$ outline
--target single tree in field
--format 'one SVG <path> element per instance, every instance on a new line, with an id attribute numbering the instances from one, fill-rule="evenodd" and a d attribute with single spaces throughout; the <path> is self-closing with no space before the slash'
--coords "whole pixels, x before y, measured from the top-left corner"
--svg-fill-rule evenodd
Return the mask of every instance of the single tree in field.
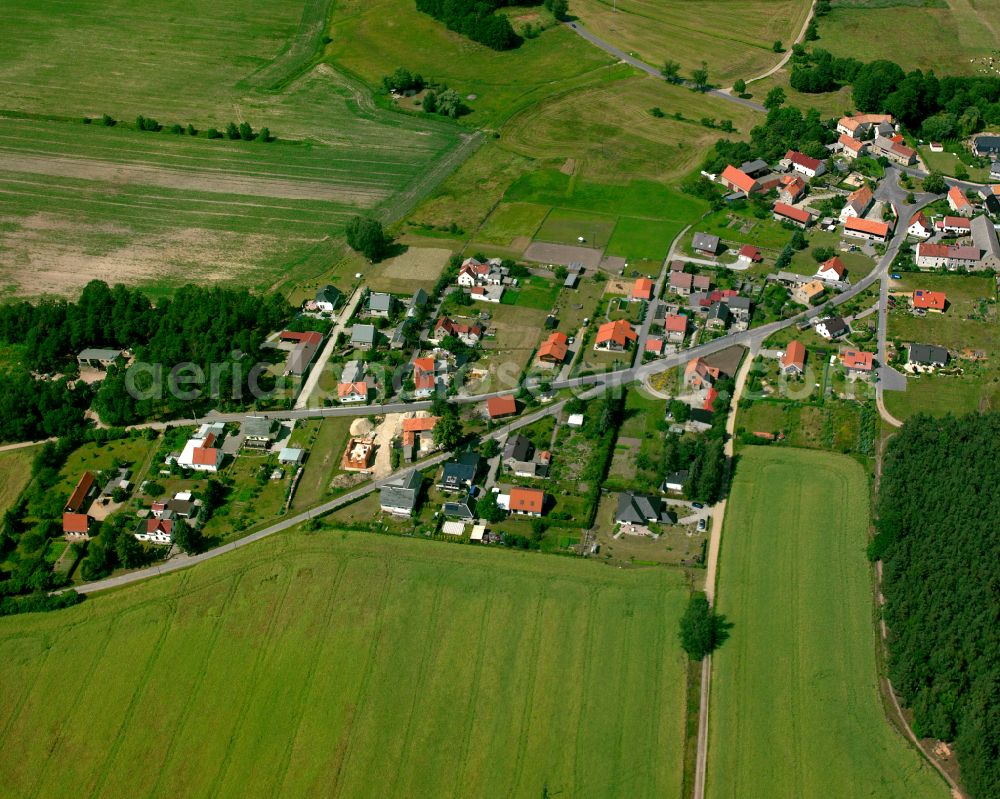
<path id="1" fill-rule="evenodd" d="M 691 596 L 686 610 L 680 622 L 680 638 L 683 648 L 692 660 L 699 661 L 714 650 L 718 642 L 717 637 L 718 621 L 712 609 L 704 592 L 697 592 Z"/>
<path id="2" fill-rule="evenodd" d="M 448 88 L 437 97 L 437 113 L 453 118 L 460 116 L 465 109 L 460 96 L 456 90 Z"/>
<path id="3" fill-rule="evenodd" d="M 746 84 L 745 80 L 741 79 L 737 79 L 733 85 L 733 91 L 738 95 L 743 95 L 746 91 Z"/>
<path id="4" fill-rule="evenodd" d="M 347 240 L 352 249 L 362 253 L 372 262 L 378 261 L 386 254 L 391 238 L 385 232 L 381 223 L 371 217 L 354 216 L 349 222 L 346 231 Z"/>
<path id="5" fill-rule="evenodd" d="M 781 40 L 775 40 L 772 46 L 773 52 L 780 53 L 784 51 L 783 44 Z"/>
<path id="6" fill-rule="evenodd" d="M 422 108 L 427 113 L 436 113 L 437 109 L 437 94 L 433 91 L 428 91 L 425 95 L 422 101 Z"/>
<path id="7" fill-rule="evenodd" d="M 238 129 L 240 138 L 245 141 L 250 141 L 254 139 L 254 134 L 251 125 L 246 122 L 241 122 Z"/>
<path id="8" fill-rule="evenodd" d="M 930 193 L 941 194 L 947 191 L 947 186 L 941 174 L 931 172 L 923 181 L 923 190 Z"/>
<path id="9" fill-rule="evenodd" d="M 226 133 L 227 137 L 232 140 L 235 140 L 240 138 L 239 130 L 234 122 L 230 122 L 227 126 Z"/>
<path id="10" fill-rule="evenodd" d="M 764 107 L 770 111 L 783 105 L 786 100 L 786 95 L 784 91 L 780 86 L 776 86 L 769 91 L 763 103 Z"/>
<path id="11" fill-rule="evenodd" d="M 546 6 L 556 19 L 561 21 L 566 19 L 568 12 L 568 0 L 547 0 Z"/>
<path id="12" fill-rule="evenodd" d="M 265 143 L 270 142 L 272 138 L 268 127 L 262 127 L 258 135 L 258 140 Z"/>
<path id="13" fill-rule="evenodd" d="M 187 135 L 192 136 L 196 136 L 198 131 L 194 128 L 193 124 L 189 123 L 186 129 Z"/>
<path id="14" fill-rule="evenodd" d="M 676 83 L 680 80 L 679 75 L 680 65 L 677 61 L 667 60 L 661 69 L 661 74 L 667 82 Z"/>
<path id="15" fill-rule="evenodd" d="M 708 88 L 709 75 L 707 67 L 707 62 L 703 61 L 701 67 L 692 72 L 692 80 L 694 83 L 697 90 L 704 91 Z"/>

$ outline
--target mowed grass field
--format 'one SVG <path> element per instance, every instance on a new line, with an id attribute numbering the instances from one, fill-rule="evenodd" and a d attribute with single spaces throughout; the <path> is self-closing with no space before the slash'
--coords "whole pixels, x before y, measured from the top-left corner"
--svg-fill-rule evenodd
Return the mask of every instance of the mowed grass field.
<path id="1" fill-rule="evenodd" d="M 937 0 L 930 2 L 906 0 L 889 3 L 879 0 L 836 0 L 830 13 L 819 20 L 819 40 L 814 43 L 838 56 L 852 56 L 863 61 L 873 60 L 884 47 L 886 33 L 891 33 L 892 48 L 883 55 L 901 65 L 904 70 L 933 69 L 939 74 L 975 74 L 985 67 L 981 60 L 995 50 L 1000 39 L 1000 18 L 993 0 Z"/>
<path id="2" fill-rule="evenodd" d="M 861 466 L 845 456 L 801 450 L 749 448 L 743 448 L 727 512 L 718 588 L 718 609 L 732 625 L 729 640 L 714 654 L 707 796 L 714 797 L 787 799 L 854 799 L 865 796 L 893 799 L 946 799 L 946 785 L 885 719 L 878 693 L 871 571 L 865 557 L 868 523 L 868 484 Z"/>
<path id="3" fill-rule="evenodd" d="M 683 0 L 576 0 L 571 9 L 585 27 L 602 38 L 658 67 L 668 59 L 681 63 L 682 75 L 688 75 L 706 60 L 711 81 L 729 85 L 737 78 L 747 79 L 765 71 L 782 57 L 773 51 L 774 40 L 781 40 L 788 49 L 801 29 L 810 5 L 809 0 L 714 0 L 710 3 L 695 3 Z"/>
<path id="4" fill-rule="evenodd" d="M 0 758 L 6 796 L 444 796 L 661 796 L 678 797 L 681 793 L 685 667 L 675 630 L 688 593 L 681 575 L 657 570 L 612 570 L 596 563 L 329 531 L 285 534 L 180 573 L 86 601 L 66 612 L 0 619 L 0 725 L 5 743 Z"/>
<path id="5" fill-rule="evenodd" d="M 26 447 L 0 452 L 0 515 L 6 513 L 13 505 L 30 480 L 32 463 L 38 451 L 38 447 Z"/>
<path id="6" fill-rule="evenodd" d="M 91 278 L 145 284 L 165 294 L 184 281 L 234 282 L 260 289 L 294 290 L 294 281 L 319 277 L 325 266 L 341 258 L 342 228 L 348 216 L 363 211 L 393 222 L 406 214 L 476 148 L 476 139 L 442 118 L 409 116 L 378 108 L 368 88 L 316 59 L 321 53 L 328 1 L 304 0 L 262 13 L 242 0 L 166 4 L 153 13 L 123 1 L 70 0 L 57 6 L 17 3 L 6 15 L 0 65 L 0 289 L 17 294 L 72 294 Z M 205 138 L 206 129 L 246 120 L 256 129 L 266 125 L 277 140 L 268 144 Z M 133 131 L 130 123 L 140 113 L 165 125 L 193 123 L 199 136 Z M 99 123 L 102 112 L 128 123 L 109 128 Z"/>

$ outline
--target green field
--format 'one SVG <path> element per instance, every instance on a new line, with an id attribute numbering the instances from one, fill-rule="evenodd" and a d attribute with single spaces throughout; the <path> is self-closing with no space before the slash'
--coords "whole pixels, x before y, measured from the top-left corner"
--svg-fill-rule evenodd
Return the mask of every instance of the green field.
<path id="1" fill-rule="evenodd" d="M 866 62 L 883 56 L 900 64 L 905 71 L 920 68 L 925 71 L 932 69 L 939 74 L 974 74 L 984 67 L 981 61 L 995 50 L 1000 32 L 995 4 L 987 0 L 934 0 L 930 2 L 915 2 L 904 0 L 836 0 L 830 13 L 819 21 L 819 39 L 815 44 L 839 56 L 852 56 Z M 878 55 L 884 48 L 887 32 L 891 32 L 892 49 Z"/>
<path id="2" fill-rule="evenodd" d="M 0 516 L 10 509 L 29 481 L 31 476 L 31 466 L 34 458 L 38 451 L 37 447 L 27 447 L 0 452 Z"/>
<path id="3" fill-rule="evenodd" d="M 576 245 L 579 237 L 583 237 L 585 246 L 602 249 L 607 245 L 617 222 L 615 217 L 583 210 L 555 208 L 548 215 L 536 234 L 536 239 L 549 242 Z"/>
<path id="4" fill-rule="evenodd" d="M 377 107 L 368 88 L 327 64 L 318 64 L 328 0 L 310 0 L 252 13 L 243 0 L 171 2 L 150 13 L 125 0 L 72 0 L 57 6 L 19 2 L 5 14 L 5 37 L 0 46 L 0 81 L 4 88 L 0 145 L 0 189 L 5 246 L 0 252 L 0 288 L 22 294 L 73 294 L 90 278 L 149 284 L 165 293 L 182 281 L 235 282 L 264 290 L 278 286 L 290 291 L 299 279 L 315 278 L 341 255 L 339 233 L 348 215 L 367 210 L 393 222 L 409 211 L 474 149 L 475 141 L 441 118 L 407 116 Z M 269 144 L 206 138 L 209 126 L 223 130 L 230 120 L 268 128 L 276 140 Z M 193 124 L 198 136 L 135 131 L 131 124 L 138 113 L 158 120 L 163 126 Z M 102 112 L 126 123 L 111 128 L 100 124 Z"/>
<path id="5" fill-rule="evenodd" d="M 282 535 L 184 572 L 93 599 L 72 610 L 0 620 L 4 794 L 15 796 L 361 796 L 541 796 L 680 796 L 686 669 L 674 632 L 688 592 L 682 577 L 662 570 L 612 570 L 595 563 L 327 531 Z"/>
<path id="6" fill-rule="evenodd" d="M 785 798 L 877 796 L 881 799 L 944 799 L 948 794 L 944 783 L 885 719 L 876 687 L 876 641 L 872 618 L 872 577 L 864 555 L 868 529 L 868 486 L 862 467 L 846 457 L 807 451 L 745 448 L 742 452 L 728 508 L 719 576 L 718 609 L 732 625 L 731 637 L 714 656 L 708 796 Z"/>
<path id="7" fill-rule="evenodd" d="M 750 78 L 765 71 L 782 57 L 771 49 L 775 40 L 781 40 L 789 49 L 804 21 L 810 4 L 804 0 L 722 0 L 706 5 L 678 0 L 577 0 L 571 9 L 588 29 L 627 52 L 637 55 L 648 63 L 659 66 L 668 58 L 681 63 L 682 75 L 688 75 L 706 60 L 711 81 L 728 85 L 736 78 Z"/>
<path id="8" fill-rule="evenodd" d="M 549 211 L 547 207 L 530 203 L 512 202 L 514 203 L 501 203 L 489 217 L 477 233 L 476 240 L 492 244 L 507 246 L 512 244 L 515 239 L 522 238 L 526 243 L 533 237 Z"/>

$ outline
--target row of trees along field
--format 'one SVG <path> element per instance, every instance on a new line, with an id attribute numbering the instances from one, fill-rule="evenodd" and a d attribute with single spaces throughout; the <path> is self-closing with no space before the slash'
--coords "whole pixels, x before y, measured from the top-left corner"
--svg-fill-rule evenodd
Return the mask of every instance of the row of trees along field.
<path id="1" fill-rule="evenodd" d="M 970 135 L 990 125 L 1000 124 L 1000 78 L 989 76 L 954 76 L 938 77 L 931 71 L 925 73 L 918 69 L 907 73 L 895 62 L 882 59 L 864 63 L 852 58 L 839 58 L 822 49 L 807 52 L 798 44 L 792 59 L 791 86 L 801 92 L 818 93 L 834 91 L 845 85 L 852 85 L 852 100 L 859 111 L 891 113 L 912 131 L 921 130 L 924 136 L 935 140 Z"/>
<path id="2" fill-rule="evenodd" d="M 870 548 L 870 557 L 883 560 L 884 616 L 891 633 L 889 672 L 894 685 L 913 713 L 915 734 L 955 741 L 963 782 L 974 797 L 1000 797 L 1000 534 L 1000 462 L 992 455 L 1000 438 L 1000 413 L 942 418 L 915 416 L 890 440 L 885 457 L 877 506 L 877 535 Z"/>
<path id="3" fill-rule="evenodd" d="M 75 354 L 87 347 L 132 348 L 137 363 L 162 365 L 164 374 L 178 364 L 191 363 L 208 375 L 214 366 L 221 378 L 220 386 L 236 386 L 232 393 L 246 397 L 250 366 L 268 332 L 282 324 L 293 312 L 281 294 L 258 296 L 243 290 L 188 285 L 178 290 L 172 299 L 153 304 L 141 291 L 118 285 L 111 287 L 101 281 L 90 281 L 77 301 L 46 300 L 36 304 L 21 302 L 0 306 L 0 344 L 23 346 L 23 366 L 47 375 L 75 369 Z M 79 419 L 90 400 L 86 389 L 78 386 L 79 398 L 70 399 L 62 381 L 35 381 L 26 370 L 10 370 L 0 389 L 0 409 L 24 408 L 36 429 L 50 436 L 66 432 L 58 418 Z M 189 401 L 164 390 L 162 398 L 136 399 L 127 391 L 125 370 L 112 367 L 97 392 L 94 405 L 107 424 L 128 424 L 152 416 L 194 411 Z M 24 431 L 6 430 L 7 424 L 0 420 L 0 437 L 24 439 Z M 218 401 L 224 406 L 237 398 L 228 394 Z M 32 390 L 39 392 L 36 399 L 28 400 Z M 141 378 L 136 385 L 141 389 L 147 387 Z"/>

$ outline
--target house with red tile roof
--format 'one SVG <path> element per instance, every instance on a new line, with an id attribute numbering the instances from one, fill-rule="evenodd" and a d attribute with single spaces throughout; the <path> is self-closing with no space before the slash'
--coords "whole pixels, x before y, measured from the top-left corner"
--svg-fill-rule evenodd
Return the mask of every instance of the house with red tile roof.
<path id="1" fill-rule="evenodd" d="M 368 385 L 366 381 L 359 381 L 357 382 L 339 383 L 337 387 L 338 401 L 344 404 L 366 402 L 368 397 Z"/>
<path id="2" fill-rule="evenodd" d="M 91 471 L 84 471 L 73 491 L 64 506 L 63 519 L 63 535 L 70 540 L 89 540 L 89 526 L 91 520 L 86 511 L 91 499 L 96 492 L 96 476 Z"/>
<path id="3" fill-rule="evenodd" d="M 639 277 L 634 283 L 631 292 L 630 299 L 634 301 L 651 300 L 653 296 L 654 284 L 652 280 L 644 277 Z"/>
<path id="4" fill-rule="evenodd" d="M 812 217 L 810 213 L 802 209 L 780 202 L 776 202 L 773 207 L 773 211 L 774 219 L 778 221 L 786 221 L 804 229 L 812 223 Z"/>
<path id="5" fill-rule="evenodd" d="M 164 545 L 172 543 L 175 530 L 175 523 L 183 523 L 178 519 L 174 519 L 169 511 L 160 516 L 148 518 L 141 521 L 135 536 L 138 540 Z"/>
<path id="6" fill-rule="evenodd" d="M 435 324 L 430 340 L 434 343 L 438 343 L 447 336 L 454 336 L 468 346 L 476 346 L 481 339 L 484 331 L 483 327 L 477 321 L 470 324 L 456 322 L 448 317 L 442 317 Z"/>
<path id="7" fill-rule="evenodd" d="M 414 397 L 423 398 L 429 397 L 433 394 L 437 384 L 436 373 L 436 367 L 434 358 L 430 357 L 420 357 L 413 360 Z"/>
<path id="8" fill-rule="evenodd" d="M 538 517 L 543 516 L 546 496 L 545 492 L 539 489 L 515 487 L 510 490 L 508 505 L 508 511 L 513 514 Z"/>
<path id="9" fill-rule="evenodd" d="M 644 351 L 655 355 L 659 355 L 663 353 L 664 347 L 664 342 L 661 338 L 655 337 L 649 337 L 646 341 Z"/>
<path id="10" fill-rule="evenodd" d="M 841 150 L 846 157 L 852 159 L 857 158 L 864 153 L 868 146 L 866 142 L 861 141 L 848 134 L 841 134 L 838 142 L 841 146 Z"/>
<path id="11" fill-rule="evenodd" d="M 785 175 L 781 177 L 778 186 L 778 195 L 780 200 L 788 204 L 794 203 L 804 196 L 807 185 L 803 179 L 795 175 Z"/>
<path id="12" fill-rule="evenodd" d="M 685 315 L 679 314 L 668 314 L 664 320 L 664 328 L 667 339 L 670 343 L 678 344 L 683 342 L 686 335 L 688 324 L 688 319 Z"/>
<path id="13" fill-rule="evenodd" d="M 872 372 L 874 365 L 874 354 L 869 352 L 850 349 L 845 349 L 840 354 L 840 361 L 849 373 L 862 374 L 866 374 Z"/>
<path id="14" fill-rule="evenodd" d="M 750 263 L 758 263 L 764 260 L 760 250 L 752 245 L 746 244 L 741 247 L 738 253 L 738 260 Z"/>
<path id="15" fill-rule="evenodd" d="M 891 137 L 877 136 L 871 146 L 873 155 L 886 157 L 890 161 L 906 166 L 916 163 L 917 159 L 917 152 L 903 143 L 902 137 Z"/>
<path id="16" fill-rule="evenodd" d="M 806 355 L 806 350 L 803 344 L 796 340 L 792 340 L 787 346 L 779 360 L 781 368 L 783 374 L 790 375 L 790 374 L 799 375 L 803 374 Z"/>
<path id="17" fill-rule="evenodd" d="M 782 166 L 787 169 L 791 169 L 811 178 L 821 175 L 825 172 L 825 166 L 822 161 L 816 159 L 794 150 L 789 150 L 785 155 L 781 162 Z"/>
<path id="18" fill-rule="evenodd" d="M 889 223 L 872 220 L 850 217 L 844 222 L 844 234 L 852 237 L 875 241 L 884 242 L 888 241 L 890 230 Z"/>
<path id="19" fill-rule="evenodd" d="M 933 233 L 933 228 L 928 218 L 923 211 L 918 211 L 911 219 L 907 231 L 908 235 L 925 239 L 930 237 Z"/>
<path id="20" fill-rule="evenodd" d="M 947 202 L 952 211 L 962 217 L 971 217 L 974 212 L 974 207 L 965 194 L 959 186 L 952 186 L 947 193 Z"/>
<path id="21" fill-rule="evenodd" d="M 540 346 L 538 352 L 538 360 L 546 363 L 555 364 L 562 364 L 565 359 L 568 352 L 568 337 L 564 333 L 556 331 L 550 334 L 546 340 Z"/>
<path id="22" fill-rule="evenodd" d="M 717 367 L 711 367 L 703 358 L 699 357 L 693 359 L 688 362 L 685 368 L 684 379 L 685 385 L 693 389 L 698 390 L 713 385 L 720 376 L 721 372 Z"/>
<path id="23" fill-rule="evenodd" d="M 848 217 L 863 217 L 874 201 L 874 195 L 871 189 L 866 185 L 850 193 L 847 198 L 844 206 L 841 210 L 839 217 L 841 221 L 845 221 Z"/>
<path id="24" fill-rule="evenodd" d="M 935 222 L 935 228 L 940 232 L 947 235 L 963 236 L 971 234 L 971 220 L 960 216 L 946 216 Z"/>
<path id="25" fill-rule="evenodd" d="M 627 320 L 617 320 L 604 323 L 598 329 L 594 346 L 595 350 L 618 352 L 626 350 L 631 343 L 637 340 L 637 333 Z"/>
<path id="26" fill-rule="evenodd" d="M 837 256 L 833 256 L 821 264 L 818 268 L 815 277 L 818 279 L 829 282 L 840 282 L 846 280 L 846 268 L 841 259 Z"/>
<path id="27" fill-rule="evenodd" d="M 883 126 L 892 126 L 895 118 L 890 114 L 859 113 L 848 117 L 839 118 L 836 129 L 839 133 L 849 135 L 856 138 L 868 134 L 872 127 Z"/>
<path id="28" fill-rule="evenodd" d="M 515 398 L 513 394 L 489 398 L 486 403 L 486 411 L 489 419 L 493 420 L 517 414 L 517 407 Z"/>
<path id="29" fill-rule="evenodd" d="M 759 190 L 759 182 L 738 168 L 732 165 L 728 165 L 721 174 L 719 180 L 728 188 L 733 191 L 742 193 L 747 196 Z"/>
<path id="30" fill-rule="evenodd" d="M 181 454 L 176 460 L 179 465 L 193 470 L 213 473 L 218 471 L 224 456 L 222 450 L 217 446 L 218 440 L 215 433 L 209 433 L 201 438 L 195 437 L 187 441 Z"/>
<path id="31" fill-rule="evenodd" d="M 981 257 L 981 250 L 973 246 L 960 246 L 926 242 L 921 242 L 916 246 L 915 263 L 920 269 L 929 269 L 946 268 L 952 270 L 960 268 L 973 269 L 978 265 Z"/>
<path id="32" fill-rule="evenodd" d="M 921 309 L 936 312 L 942 312 L 946 311 L 947 301 L 946 293 L 942 292 L 930 291 L 920 289 L 913 291 L 911 297 L 911 301 L 913 309 Z"/>

